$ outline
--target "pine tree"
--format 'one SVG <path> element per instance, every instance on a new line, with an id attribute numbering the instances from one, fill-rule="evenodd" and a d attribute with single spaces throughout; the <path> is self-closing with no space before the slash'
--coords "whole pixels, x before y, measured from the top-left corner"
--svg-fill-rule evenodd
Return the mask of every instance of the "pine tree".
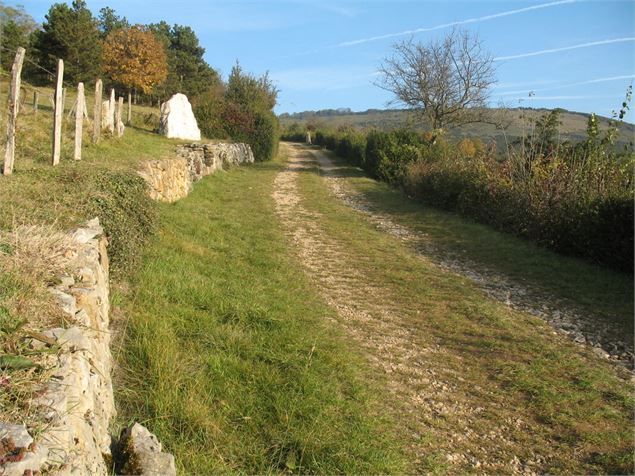
<path id="1" fill-rule="evenodd" d="M 29 52 L 30 35 L 37 29 L 37 25 L 34 19 L 26 12 L 22 6 L 12 7 L 6 6 L 0 1 L 0 36 L 2 49 L 0 49 L 0 64 L 5 71 L 10 70 L 18 47 L 22 47 L 27 48 L 27 55 Z"/>
<path id="2" fill-rule="evenodd" d="M 210 88 L 214 88 L 220 81 L 218 73 L 206 63 L 203 57 L 205 49 L 199 45 L 199 41 L 195 33 L 190 27 L 178 25 L 170 27 L 165 21 L 149 25 L 150 30 L 154 32 L 158 39 L 164 43 L 168 58 L 168 77 L 164 84 L 155 92 L 161 96 L 168 97 L 177 92 L 183 93 L 190 97 L 198 95 Z"/>
<path id="3" fill-rule="evenodd" d="M 88 8 L 84 0 L 74 0 L 71 7 L 65 4 L 54 4 L 50 9 L 42 26 L 42 30 L 36 33 L 35 46 L 39 52 L 39 58 L 40 64 L 51 72 L 55 71 L 57 59 L 63 59 L 65 63 L 65 79 L 73 83 L 91 81 L 100 73 L 101 44 L 97 21 Z"/>
<path id="4" fill-rule="evenodd" d="M 126 18 L 122 16 L 118 16 L 115 11 L 115 10 L 109 7 L 105 7 L 100 10 L 98 18 L 98 25 L 102 38 L 106 38 L 110 33 L 116 30 L 128 28 L 131 26 Z"/>

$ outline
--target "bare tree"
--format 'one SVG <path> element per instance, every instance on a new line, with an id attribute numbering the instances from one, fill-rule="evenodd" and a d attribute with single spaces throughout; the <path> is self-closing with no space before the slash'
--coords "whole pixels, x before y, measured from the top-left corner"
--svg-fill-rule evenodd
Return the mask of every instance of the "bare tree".
<path id="1" fill-rule="evenodd" d="M 495 82 L 493 59 L 489 53 L 483 50 L 479 37 L 464 30 L 454 30 L 443 39 L 426 44 L 415 43 L 411 40 L 399 43 L 393 46 L 393 55 L 385 59 L 379 69 L 382 78 L 376 85 L 396 95 L 393 103 L 403 104 L 427 120 L 434 130 L 450 128 L 473 122 L 490 122 L 486 109 L 489 89 Z"/>

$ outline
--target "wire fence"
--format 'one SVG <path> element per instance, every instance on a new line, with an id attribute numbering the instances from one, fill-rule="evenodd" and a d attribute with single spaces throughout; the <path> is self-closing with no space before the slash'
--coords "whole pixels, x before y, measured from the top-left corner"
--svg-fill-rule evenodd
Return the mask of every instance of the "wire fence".
<path id="1" fill-rule="evenodd" d="M 16 53 L 0 45 L 1 50 L 17 54 L 10 73 L 0 70 L 0 75 L 7 78 L 9 85 L 7 104 L 7 120 L 3 170 L 3 175 L 10 175 L 13 171 L 13 165 L 15 160 L 16 126 L 19 114 L 24 113 L 29 90 L 33 95 L 33 113 L 37 115 L 40 96 L 47 98 L 51 103 L 53 112 L 51 162 L 54 166 L 59 163 L 62 138 L 62 123 L 65 110 L 67 92 L 71 91 L 76 96 L 67 118 L 75 117 L 75 147 L 74 160 L 81 160 L 82 134 L 84 121 L 91 123 L 83 83 L 73 84 L 63 78 L 64 61 L 58 60 L 59 73 L 51 71 L 26 56 L 26 51 L 19 47 Z M 92 143 L 100 142 L 103 128 L 107 137 L 122 137 L 125 129 L 122 121 L 124 104 L 123 97 L 116 98 L 114 89 L 112 88 L 107 101 L 102 101 L 102 81 L 98 77 L 96 84 L 92 121 Z M 52 83 L 53 92 L 45 86 L 39 87 L 21 82 L 21 73 L 24 61 L 44 72 Z M 130 121 L 132 105 L 129 95 L 128 100 L 128 122 Z M 4 115 L 0 114 L 0 126 Z"/>

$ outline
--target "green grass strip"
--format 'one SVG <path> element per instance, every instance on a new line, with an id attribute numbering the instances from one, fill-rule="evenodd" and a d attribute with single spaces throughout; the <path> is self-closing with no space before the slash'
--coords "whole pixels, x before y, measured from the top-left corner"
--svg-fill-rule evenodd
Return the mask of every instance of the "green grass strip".
<path id="1" fill-rule="evenodd" d="M 220 173 L 197 184 L 191 196 L 177 203 L 160 205 L 161 229 L 146 253 L 129 294 L 124 297 L 122 306 L 127 318 L 118 358 L 119 370 L 117 396 L 122 423 L 136 418 L 148 426 L 176 456 L 178 469 L 186 473 L 208 474 L 229 472 L 250 473 L 402 473 L 408 470 L 399 441 L 389 423 L 379 413 L 370 379 L 366 378 L 358 356 L 327 322 L 334 312 L 323 304 L 289 254 L 285 238 L 278 226 L 271 197 L 273 179 L 282 166 L 277 163 L 267 163 Z"/>

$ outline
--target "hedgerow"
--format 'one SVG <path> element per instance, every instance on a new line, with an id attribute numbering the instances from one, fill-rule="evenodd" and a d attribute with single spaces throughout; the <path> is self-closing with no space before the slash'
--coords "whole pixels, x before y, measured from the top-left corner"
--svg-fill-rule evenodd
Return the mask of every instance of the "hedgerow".
<path id="1" fill-rule="evenodd" d="M 629 273 L 633 273 L 633 167 L 635 163 L 632 145 L 624 150 L 616 150 L 617 121 L 611 121 L 608 129 L 601 135 L 595 115 L 590 116 L 587 141 L 576 144 L 558 142 L 559 111 L 555 110 L 537 121 L 532 134 L 511 145 L 505 154 L 498 153 L 495 146 L 487 146 L 478 140 L 466 139 L 453 143 L 445 139 L 442 134 L 420 133 L 404 130 L 363 132 L 349 127 L 333 130 L 321 129 L 315 133 L 315 143 L 333 151 L 351 163 L 364 169 L 369 175 L 404 189 L 408 195 L 439 208 L 460 213 L 466 217 L 531 241 L 564 254 L 577 256 Z"/>

